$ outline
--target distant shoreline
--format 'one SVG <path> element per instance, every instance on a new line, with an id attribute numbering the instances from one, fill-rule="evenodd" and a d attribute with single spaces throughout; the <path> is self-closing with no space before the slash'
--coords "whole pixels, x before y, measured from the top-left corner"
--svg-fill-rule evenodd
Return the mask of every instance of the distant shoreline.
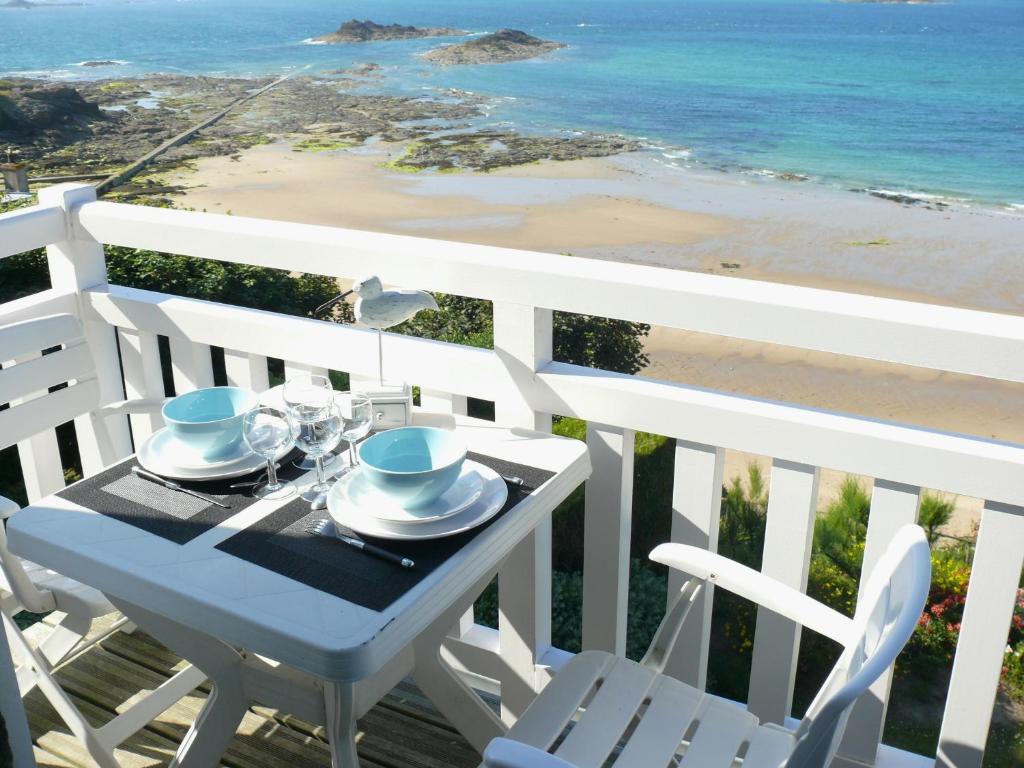
<path id="1" fill-rule="evenodd" d="M 727 163 L 706 160 L 690 147 L 669 144 L 645 138 L 620 134 L 624 140 L 636 143 L 660 157 L 666 164 L 687 168 L 756 177 L 773 178 L 783 182 L 819 185 L 830 190 L 840 190 L 872 196 L 903 206 L 937 209 L 966 209 L 990 211 L 995 214 L 1024 217 L 1024 200 L 1001 200 L 981 199 L 950 192 L 925 189 L 914 189 L 904 185 L 878 184 L 852 184 L 847 180 L 825 176 L 808 170 L 798 171 L 766 168 L 737 162 Z M 106 78 L 82 77 L 71 80 L 64 78 L 16 78 L 23 80 L 35 80 L 41 83 L 100 86 L 107 82 L 145 83 L 155 78 L 170 77 L 186 80 L 222 80 L 234 82 L 248 79 L 260 83 L 264 78 L 244 78 L 191 75 L 167 75 L 156 73 L 151 75 L 132 77 L 111 81 Z M 90 73 L 129 63 L 118 59 L 80 61 L 73 65 Z M 543 131 L 540 135 L 572 137 L 581 133 L 570 127 Z M 343 73 L 359 75 L 358 66 L 347 70 L 337 70 L 321 73 L 320 78 L 329 82 L 333 76 Z M 354 85 L 358 88 L 379 86 L 379 81 L 376 75 L 373 80 L 362 80 Z M 352 81 L 346 78 L 337 82 L 352 86 Z M 440 87 L 439 93 L 446 94 L 454 91 Z M 9 76 L 0 75 L 0 81 Z M 487 101 L 486 97 L 475 97 Z"/>

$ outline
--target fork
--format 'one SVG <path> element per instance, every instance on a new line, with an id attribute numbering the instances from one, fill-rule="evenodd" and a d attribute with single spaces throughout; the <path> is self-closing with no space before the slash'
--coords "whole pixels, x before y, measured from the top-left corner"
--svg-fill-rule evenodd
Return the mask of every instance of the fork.
<path id="1" fill-rule="evenodd" d="M 332 519 L 320 519 L 310 523 L 305 529 L 308 533 L 331 538 L 335 538 L 350 546 L 361 550 L 369 554 L 396 564 L 411 570 L 415 565 L 414 561 L 381 548 L 355 537 L 346 535 L 338 529 Z"/>

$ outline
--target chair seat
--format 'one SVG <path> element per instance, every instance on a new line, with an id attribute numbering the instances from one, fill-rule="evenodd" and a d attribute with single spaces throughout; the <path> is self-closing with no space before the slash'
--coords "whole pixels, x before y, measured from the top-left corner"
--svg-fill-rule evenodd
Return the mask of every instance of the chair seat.
<path id="1" fill-rule="evenodd" d="M 795 737 L 789 730 L 770 724 L 760 725 L 757 718 L 735 703 L 702 692 L 675 679 L 657 673 L 637 663 L 603 652 L 589 651 L 577 655 L 557 675 L 511 729 L 508 738 L 545 750 L 580 768 L 599 768 L 618 747 L 622 749 L 614 761 L 614 768 L 648 768 L 668 765 L 682 754 L 681 767 L 728 768 L 745 755 L 744 768 L 776 768 L 788 757 L 794 746 Z"/>
<path id="2" fill-rule="evenodd" d="M 78 616 L 95 618 L 114 612 L 116 609 L 100 591 L 30 561 L 22 561 L 26 573 L 31 581 L 38 589 L 52 592 L 56 605 L 56 610 Z"/>

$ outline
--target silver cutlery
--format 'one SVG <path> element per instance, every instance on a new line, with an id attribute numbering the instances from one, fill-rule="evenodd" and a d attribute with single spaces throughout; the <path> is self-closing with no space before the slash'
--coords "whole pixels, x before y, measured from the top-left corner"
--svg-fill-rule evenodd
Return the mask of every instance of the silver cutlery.
<path id="1" fill-rule="evenodd" d="M 183 492 L 208 503 L 213 504 L 226 509 L 230 509 L 230 506 L 216 499 L 184 487 L 178 483 L 161 477 L 145 470 L 138 466 L 133 466 L 132 471 L 135 475 L 141 478 L 158 484 L 171 490 Z"/>
<path id="2" fill-rule="evenodd" d="M 348 545 L 361 550 L 369 554 L 396 564 L 404 568 L 412 569 L 415 565 L 413 560 L 396 554 L 361 540 L 355 537 L 344 534 L 339 531 L 331 519 L 320 519 L 309 524 L 306 529 L 308 533 L 337 539 Z"/>
<path id="3" fill-rule="evenodd" d="M 520 486 L 524 484 L 524 480 L 520 477 L 516 476 L 509 476 L 501 475 L 502 479 L 507 483 L 513 485 Z"/>

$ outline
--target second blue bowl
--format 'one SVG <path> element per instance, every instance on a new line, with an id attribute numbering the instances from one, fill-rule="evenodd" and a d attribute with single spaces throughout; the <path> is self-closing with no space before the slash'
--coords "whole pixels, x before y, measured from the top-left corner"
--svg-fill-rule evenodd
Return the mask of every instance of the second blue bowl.
<path id="1" fill-rule="evenodd" d="M 405 508 L 412 509 L 429 505 L 450 488 L 459 476 L 467 451 L 464 441 L 453 432 L 429 427 L 405 427 L 379 432 L 360 444 L 358 451 L 364 475 L 371 484 L 394 498 Z"/>

